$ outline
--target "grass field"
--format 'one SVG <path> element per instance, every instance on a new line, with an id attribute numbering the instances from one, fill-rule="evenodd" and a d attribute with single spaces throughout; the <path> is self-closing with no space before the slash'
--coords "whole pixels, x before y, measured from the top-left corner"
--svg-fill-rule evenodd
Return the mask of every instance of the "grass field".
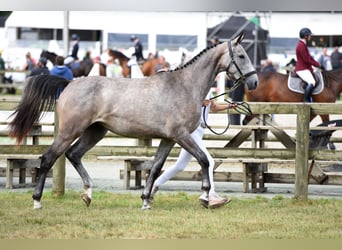
<path id="1" fill-rule="evenodd" d="M 77 191 L 68 191 L 62 198 L 55 198 L 51 192 L 45 192 L 42 200 L 43 210 L 32 210 L 31 192 L 0 192 L 0 239 L 342 239 L 342 199 L 311 199 L 305 202 L 279 196 L 270 199 L 259 197 L 246 199 L 234 198 L 231 203 L 224 207 L 214 210 L 210 210 L 200 207 L 196 195 L 190 195 L 183 192 L 172 194 L 160 194 L 156 196 L 152 209 L 148 211 L 141 210 L 141 200 L 138 194 L 115 194 L 102 191 L 95 192 L 93 196 L 93 202 L 89 208 L 84 205 L 80 198 L 81 193 Z"/>

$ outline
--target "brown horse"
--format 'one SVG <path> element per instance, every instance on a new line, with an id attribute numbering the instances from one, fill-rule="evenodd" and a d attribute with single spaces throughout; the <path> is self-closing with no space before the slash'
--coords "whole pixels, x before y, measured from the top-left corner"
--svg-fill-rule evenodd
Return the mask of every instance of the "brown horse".
<path id="1" fill-rule="evenodd" d="M 288 80 L 288 75 L 275 72 L 265 72 L 263 73 L 258 73 L 259 84 L 257 88 L 253 91 L 245 90 L 246 98 L 248 102 L 303 102 L 304 95 L 289 90 L 287 82 Z M 312 95 L 312 102 L 321 102 L 334 103 L 342 90 L 342 69 L 336 69 L 338 70 L 326 71 L 322 71 L 324 82 L 324 88 L 322 92 L 316 95 Z M 320 116 L 323 122 L 329 122 L 329 114 L 322 114 Z M 245 117 L 244 124 L 248 123 L 252 117 Z M 316 115 L 311 115 L 311 121 Z"/>
<path id="2" fill-rule="evenodd" d="M 122 73 L 124 77 L 130 77 L 130 75 L 131 71 L 129 66 L 128 65 L 128 61 L 131 59 L 125 55 L 121 52 L 116 50 L 108 49 L 108 55 L 112 57 L 114 59 L 118 59 L 121 67 L 122 67 Z M 157 57 L 152 59 L 147 60 L 142 64 L 141 69 L 141 70 L 144 76 L 152 76 L 154 73 L 155 75 L 155 66 L 157 65 L 158 61 Z"/>
<path id="3" fill-rule="evenodd" d="M 258 73 L 259 82 L 259 86 L 253 91 L 245 90 L 247 101 L 252 102 L 303 102 L 303 94 L 295 93 L 288 89 L 287 80 L 288 82 L 288 75 L 275 72 L 266 72 L 262 73 Z M 336 102 L 336 99 L 342 91 L 342 68 L 337 70 L 327 71 L 322 71 L 323 78 L 325 83 L 324 85 L 324 89 L 321 93 L 316 95 L 312 95 L 313 102 L 326 102 L 331 103 Z M 323 122 L 329 121 L 329 115 L 320 115 Z M 312 116 L 311 120 L 316 116 Z"/>
<path id="4" fill-rule="evenodd" d="M 72 71 L 74 77 L 88 76 L 88 75 L 91 70 L 93 66 L 93 60 L 91 59 L 86 59 L 79 62 L 77 62 L 70 67 Z M 44 57 L 51 61 L 52 64 L 55 65 L 57 55 L 56 53 L 45 50 L 43 50 L 40 56 L 40 57 Z M 100 75 L 102 76 L 106 76 L 106 71 L 105 66 L 104 64 L 100 64 Z"/>

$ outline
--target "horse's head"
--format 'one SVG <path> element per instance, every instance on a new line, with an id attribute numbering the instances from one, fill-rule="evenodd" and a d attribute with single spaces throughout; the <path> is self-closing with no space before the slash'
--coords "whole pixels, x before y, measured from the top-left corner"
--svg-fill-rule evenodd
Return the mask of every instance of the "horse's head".
<path id="1" fill-rule="evenodd" d="M 113 59 L 117 59 L 121 62 L 122 61 L 129 61 L 130 57 L 129 59 L 126 55 L 119 51 L 110 49 L 108 51 L 109 56 L 113 57 Z"/>
<path id="2" fill-rule="evenodd" d="M 44 57 L 49 60 L 50 60 L 53 65 L 55 65 L 55 62 L 57 55 L 56 53 L 45 50 L 42 50 L 41 55 L 40 53 L 40 57 Z"/>
<path id="3" fill-rule="evenodd" d="M 251 62 L 246 52 L 242 46 L 241 43 L 244 37 L 244 33 L 242 33 L 233 40 L 227 42 L 228 48 L 228 54 L 226 53 L 224 54 L 228 55 L 224 57 L 225 61 L 225 70 L 228 77 L 236 82 L 233 84 L 237 86 L 241 82 L 246 83 L 249 90 L 255 89 L 258 85 L 258 79 L 257 74 L 254 67 Z"/>

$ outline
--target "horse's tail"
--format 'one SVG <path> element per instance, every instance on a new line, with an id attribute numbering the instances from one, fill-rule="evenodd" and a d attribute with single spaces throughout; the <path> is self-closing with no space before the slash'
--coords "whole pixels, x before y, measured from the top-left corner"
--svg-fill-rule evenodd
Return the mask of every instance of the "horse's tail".
<path id="1" fill-rule="evenodd" d="M 50 111 L 55 107 L 55 102 L 62 90 L 67 86 L 70 81 L 64 78 L 48 75 L 41 75 L 28 78 L 21 100 L 15 111 L 10 115 L 15 117 L 13 119 L 9 124 L 10 128 L 9 136 L 15 138 L 18 146 L 30 130 L 35 122 L 38 122 L 40 118 L 40 114 L 43 112 Z"/>

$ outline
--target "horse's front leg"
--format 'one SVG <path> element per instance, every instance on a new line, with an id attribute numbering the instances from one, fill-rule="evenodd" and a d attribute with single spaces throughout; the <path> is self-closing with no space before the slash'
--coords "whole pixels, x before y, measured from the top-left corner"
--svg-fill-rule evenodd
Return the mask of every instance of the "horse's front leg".
<path id="1" fill-rule="evenodd" d="M 162 139 L 160 143 L 156 154 L 154 159 L 152 168 L 148 177 L 145 188 L 144 189 L 141 196 L 143 204 L 142 207 L 143 210 L 150 209 L 150 198 L 152 187 L 154 183 L 154 182 L 159 175 L 164 164 L 166 160 L 166 159 L 175 143 L 175 142 L 170 140 Z"/>

